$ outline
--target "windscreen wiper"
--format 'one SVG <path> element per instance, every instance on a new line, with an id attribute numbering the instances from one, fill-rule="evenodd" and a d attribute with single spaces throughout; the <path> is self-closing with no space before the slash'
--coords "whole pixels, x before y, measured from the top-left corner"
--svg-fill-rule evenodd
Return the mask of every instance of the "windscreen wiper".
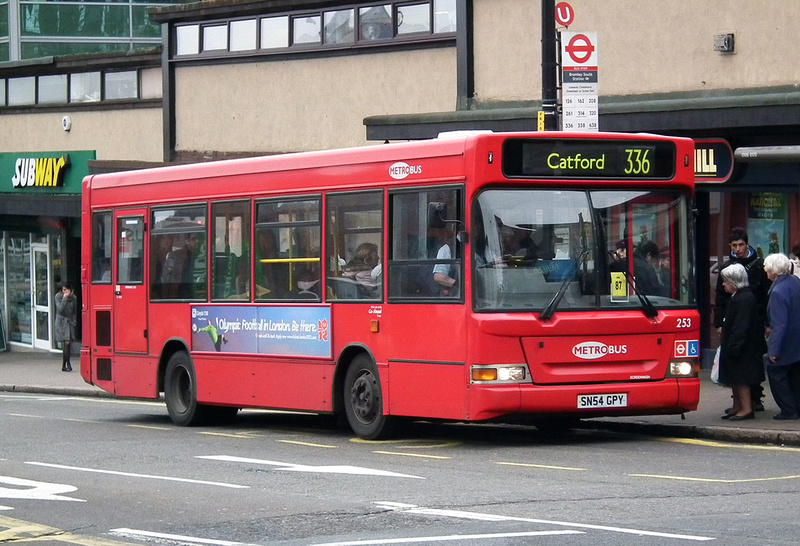
<path id="1" fill-rule="evenodd" d="M 539 320 L 543 322 L 549 321 L 552 317 L 563 296 L 566 292 L 568 286 L 576 277 L 578 273 L 584 265 L 589 254 L 588 249 L 581 252 L 578 258 L 579 264 L 577 264 L 572 275 L 565 278 L 553 298 L 539 316 Z"/>
<path id="2" fill-rule="evenodd" d="M 642 306 L 642 311 L 645 316 L 653 320 L 658 314 L 658 310 L 645 294 L 641 290 L 637 288 L 636 284 L 629 271 L 626 268 L 623 272 L 629 285 L 632 286 L 634 292 Z"/>

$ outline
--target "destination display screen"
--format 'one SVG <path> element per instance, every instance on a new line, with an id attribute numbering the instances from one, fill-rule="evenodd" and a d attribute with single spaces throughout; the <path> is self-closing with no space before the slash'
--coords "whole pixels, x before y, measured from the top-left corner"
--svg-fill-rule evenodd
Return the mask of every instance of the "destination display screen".
<path id="1" fill-rule="evenodd" d="M 637 140 L 603 140 L 523 139 L 511 138 L 504 142 L 502 154 L 502 166 L 504 174 L 510 178 L 553 178 L 622 179 L 668 179 L 675 175 L 676 149 L 673 143 Z"/>

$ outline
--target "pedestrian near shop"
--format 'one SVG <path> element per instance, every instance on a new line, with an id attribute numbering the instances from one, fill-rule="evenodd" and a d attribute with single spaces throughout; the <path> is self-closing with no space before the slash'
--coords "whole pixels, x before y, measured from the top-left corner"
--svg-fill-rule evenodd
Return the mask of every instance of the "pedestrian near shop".
<path id="1" fill-rule="evenodd" d="M 769 293 L 768 312 L 770 323 L 770 334 L 768 340 L 768 352 L 767 373 L 773 397 L 781 411 L 773 418 L 779 420 L 795 420 L 800 418 L 800 322 L 797 317 L 800 312 L 800 279 L 792 274 L 792 264 L 788 257 L 782 254 L 771 254 L 765 258 L 764 267 L 767 275 L 773 283 Z"/>
<path id="2" fill-rule="evenodd" d="M 757 308 L 758 304 L 748 284 L 748 277 L 745 267 L 740 264 L 732 264 L 721 271 L 723 287 L 731 296 L 726 307 L 721 336 L 719 367 L 719 383 L 732 387 L 733 395 L 733 406 L 725 411 L 722 418 L 732 421 L 736 421 L 754 418 L 754 409 L 749 386 L 763 382 L 764 378 L 763 353 L 759 342 L 763 342 L 763 321 L 758 315 Z"/>
<path id="3" fill-rule="evenodd" d="M 766 343 L 764 339 L 767 329 L 767 294 L 770 283 L 764 270 L 763 261 L 758 255 L 756 251 L 748 242 L 748 235 L 745 229 L 735 226 L 731 231 L 729 238 L 731 253 L 722 270 L 734 264 L 740 264 L 745 268 L 748 280 L 748 285 L 757 303 L 757 313 L 762 326 L 762 335 L 760 340 L 755 340 L 762 354 L 766 351 Z M 731 298 L 731 294 L 723 287 L 723 277 L 720 273 L 717 280 L 716 294 L 714 308 L 714 326 L 719 334 L 722 330 L 723 320 L 726 315 L 726 308 Z M 755 411 L 763 411 L 763 386 L 759 382 L 751 385 L 752 405 Z"/>
<path id="4" fill-rule="evenodd" d="M 62 343 L 62 371 L 71 372 L 72 370 L 70 359 L 71 351 L 71 343 L 75 340 L 77 320 L 77 299 L 70 283 L 64 283 L 61 290 L 55 296 L 56 315 L 54 329 L 54 335 L 55 341 Z"/>

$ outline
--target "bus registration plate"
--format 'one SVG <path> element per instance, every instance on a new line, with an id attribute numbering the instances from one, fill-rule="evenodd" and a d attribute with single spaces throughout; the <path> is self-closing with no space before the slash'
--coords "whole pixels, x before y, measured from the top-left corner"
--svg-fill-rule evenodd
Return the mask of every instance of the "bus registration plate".
<path id="1" fill-rule="evenodd" d="M 578 395 L 577 402 L 577 409 L 608 408 L 627 407 L 627 393 L 618 393 L 616 394 L 605 394 L 583 395 Z"/>

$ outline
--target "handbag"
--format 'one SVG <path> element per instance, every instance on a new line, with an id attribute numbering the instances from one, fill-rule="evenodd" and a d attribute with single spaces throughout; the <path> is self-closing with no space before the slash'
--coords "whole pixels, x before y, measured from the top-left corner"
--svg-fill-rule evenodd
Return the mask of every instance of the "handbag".
<path id="1" fill-rule="evenodd" d="M 719 368 L 720 350 L 720 346 L 716 350 L 715 355 L 713 361 L 711 372 L 711 376 L 710 377 L 712 382 L 716 384 L 720 384 L 719 381 Z"/>

